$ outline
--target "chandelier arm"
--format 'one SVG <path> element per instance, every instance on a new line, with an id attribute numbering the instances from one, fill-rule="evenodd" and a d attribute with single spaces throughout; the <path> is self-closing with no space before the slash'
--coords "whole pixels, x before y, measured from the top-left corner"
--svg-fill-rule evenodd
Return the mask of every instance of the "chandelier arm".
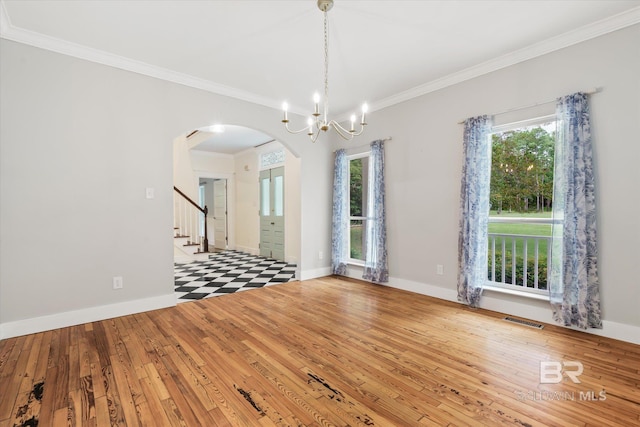
<path id="1" fill-rule="evenodd" d="M 319 136 L 321 132 L 320 129 L 316 129 L 318 130 L 313 134 L 309 135 L 312 143 L 315 143 Z"/>
<path id="2" fill-rule="evenodd" d="M 337 122 L 333 119 L 330 123 L 336 131 L 337 132 L 349 135 L 349 139 L 353 139 L 353 137 L 361 135 L 364 131 L 365 127 L 366 124 L 359 124 L 361 125 L 360 130 L 356 132 L 355 130 L 348 130 L 342 126 Z"/>
<path id="3" fill-rule="evenodd" d="M 307 126 L 299 130 L 291 130 L 289 127 L 288 122 L 284 122 L 285 124 L 285 128 L 289 133 L 296 134 L 301 133 L 305 131 L 308 131 L 309 127 Z"/>
<path id="4" fill-rule="evenodd" d="M 334 128 L 334 129 L 339 130 L 345 133 L 345 134 L 350 133 L 347 129 L 341 126 L 337 121 L 333 120 L 331 120 L 330 123 Z"/>
<path id="5" fill-rule="evenodd" d="M 350 132 L 354 137 L 357 136 L 361 135 L 364 132 L 365 126 L 364 124 L 361 124 L 361 127 L 359 131 L 358 132 L 352 131 L 354 132 Z"/>
<path id="6" fill-rule="evenodd" d="M 329 124 L 333 127 L 333 128 L 342 138 L 346 140 L 350 140 L 354 138 L 353 137 L 352 133 L 348 131 L 344 128 L 338 123 L 334 120 L 331 120 Z"/>

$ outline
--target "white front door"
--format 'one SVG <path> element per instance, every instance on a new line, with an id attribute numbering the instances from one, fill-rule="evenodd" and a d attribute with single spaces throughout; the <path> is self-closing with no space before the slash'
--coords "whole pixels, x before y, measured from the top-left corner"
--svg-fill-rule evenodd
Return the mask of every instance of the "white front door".
<path id="1" fill-rule="evenodd" d="M 284 260 L 284 167 L 280 167 L 272 169 L 261 171 L 259 180 L 260 184 L 260 255 L 279 260 Z"/>
<path id="2" fill-rule="evenodd" d="M 214 193 L 213 209 L 214 247 L 217 249 L 227 249 L 227 184 L 226 179 L 218 179 L 213 182 L 213 195 Z"/>

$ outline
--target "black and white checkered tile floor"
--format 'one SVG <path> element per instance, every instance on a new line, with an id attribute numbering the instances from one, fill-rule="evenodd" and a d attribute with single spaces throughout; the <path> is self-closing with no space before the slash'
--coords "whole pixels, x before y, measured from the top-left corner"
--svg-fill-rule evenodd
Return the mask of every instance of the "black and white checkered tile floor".
<path id="1" fill-rule="evenodd" d="M 225 251 L 210 255 L 208 261 L 195 261 L 186 264 L 174 263 L 175 291 L 179 303 L 189 301 L 203 299 L 290 281 L 295 278 L 296 265 L 235 251 Z"/>

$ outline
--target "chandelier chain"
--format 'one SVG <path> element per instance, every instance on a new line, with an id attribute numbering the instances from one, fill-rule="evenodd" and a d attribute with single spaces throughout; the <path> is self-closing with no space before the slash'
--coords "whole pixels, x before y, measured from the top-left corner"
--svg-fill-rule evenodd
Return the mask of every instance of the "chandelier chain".
<path id="1" fill-rule="evenodd" d="M 287 113 L 288 106 L 286 102 L 283 105 L 284 116 L 282 121 L 287 131 L 294 134 L 306 132 L 312 142 L 316 141 L 321 132 L 325 132 L 333 128 L 340 137 L 346 140 L 350 140 L 362 134 L 366 125 L 366 113 L 368 108 L 366 103 L 362 105 L 362 113 L 359 130 L 355 129 L 356 121 L 356 116 L 352 114 L 350 128 L 345 128 L 335 120 L 329 120 L 329 38 L 328 17 L 327 12 L 332 8 L 334 0 L 317 0 L 318 7 L 323 13 L 324 47 L 324 94 L 322 114 L 320 110 L 320 95 L 317 91 L 314 95 L 314 111 L 307 121 L 307 127 L 297 130 L 293 130 L 289 128 L 289 121 Z"/>
<path id="2" fill-rule="evenodd" d="M 326 10 L 323 12 L 324 16 L 324 73 L 324 118 L 325 124 L 328 119 L 328 107 L 329 103 L 328 84 L 329 62 L 328 39 L 327 11 Z"/>

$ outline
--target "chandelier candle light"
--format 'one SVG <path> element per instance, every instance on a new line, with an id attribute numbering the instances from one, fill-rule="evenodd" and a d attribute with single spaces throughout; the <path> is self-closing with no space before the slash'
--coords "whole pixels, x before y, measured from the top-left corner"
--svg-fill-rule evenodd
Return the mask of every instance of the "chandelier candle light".
<path id="1" fill-rule="evenodd" d="M 296 131 L 290 129 L 288 117 L 287 113 L 288 109 L 288 104 L 284 101 L 283 106 L 284 117 L 282 121 L 285 125 L 286 130 L 291 133 L 296 134 L 306 131 L 312 142 L 316 141 L 321 131 L 325 132 L 332 127 L 343 139 L 350 140 L 363 133 L 366 122 L 366 115 L 368 108 L 366 103 L 362 105 L 362 113 L 359 132 L 355 130 L 356 116 L 351 114 L 351 123 L 349 131 L 334 120 L 328 120 L 328 107 L 329 103 L 328 90 L 328 65 L 329 61 L 328 40 L 327 12 L 333 7 L 333 0 L 317 0 L 317 6 L 323 12 L 324 18 L 324 87 L 323 114 L 320 113 L 320 95 L 316 92 L 313 97 L 314 105 L 314 113 L 308 118 L 306 127 Z"/>

